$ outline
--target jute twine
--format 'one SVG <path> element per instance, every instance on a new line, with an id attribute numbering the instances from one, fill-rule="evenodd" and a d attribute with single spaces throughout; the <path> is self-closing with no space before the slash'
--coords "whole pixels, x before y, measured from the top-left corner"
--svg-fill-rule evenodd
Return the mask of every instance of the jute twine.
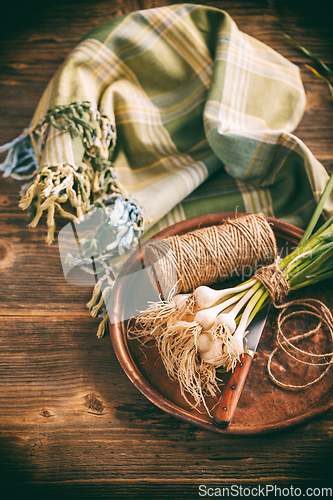
<path id="1" fill-rule="evenodd" d="M 277 307 L 277 303 L 282 301 L 282 300 L 289 292 L 290 288 L 287 280 L 283 272 L 279 268 L 277 259 L 273 264 L 260 268 L 256 272 L 254 277 L 260 281 L 266 288 L 270 295 L 273 304 Z"/>
<path id="2" fill-rule="evenodd" d="M 236 276 L 246 277 L 251 275 L 262 265 L 268 265 L 276 260 L 277 251 L 274 233 L 263 214 L 252 214 L 234 219 L 231 219 L 218 226 L 213 226 L 196 230 L 180 236 L 176 235 L 162 240 L 157 240 L 146 246 L 144 257 L 146 266 L 152 265 L 155 274 L 154 279 L 159 282 L 163 295 L 167 296 L 172 287 L 178 282 L 177 294 L 191 292 L 201 285 L 207 285 Z"/>
<path id="3" fill-rule="evenodd" d="M 274 383 L 281 387 L 293 390 L 303 389 L 316 383 L 324 377 L 333 363 L 333 352 L 315 353 L 301 349 L 296 345 L 299 341 L 313 337 L 320 332 L 322 327 L 326 326 L 330 339 L 333 343 L 333 317 L 330 311 L 325 304 L 318 300 L 310 298 L 311 299 L 294 300 L 275 307 L 281 308 L 277 321 L 277 334 L 276 339 L 278 344 L 270 354 L 268 359 L 267 368 L 269 376 Z M 272 372 L 272 361 L 275 355 L 281 348 L 289 357 L 302 364 L 315 367 L 326 366 L 325 370 L 317 377 L 307 383 L 296 385 L 283 383 L 274 376 Z M 317 319 L 317 325 L 309 331 L 287 338 L 282 329 L 282 327 L 286 320 L 298 315 L 305 315 Z M 294 356 L 296 353 L 316 360 L 311 361 Z M 296 309 L 288 313 L 288 309 L 296 307 Z"/>
<path id="4" fill-rule="evenodd" d="M 279 304 L 288 293 L 290 288 L 283 272 L 279 268 L 278 263 L 276 260 L 273 264 L 259 269 L 255 272 L 255 277 L 264 284 L 270 295 L 272 302 L 276 308 L 281 309 L 277 321 L 277 334 L 276 338 L 278 345 L 270 354 L 268 359 L 267 368 L 269 376 L 274 383 L 281 387 L 293 390 L 305 388 L 314 384 L 323 378 L 330 368 L 333 363 L 333 352 L 329 352 L 318 354 L 300 349 L 296 344 L 302 340 L 312 337 L 319 333 L 322 327 L 326 326 L 329 332 L 330 337 L 333 343 L 333 317 L 327 306 L 317 299 L 312 299 L 294 300 L 287 303 Z M 317 377 L 305 384 L 293 385 L 295 384 L 287 384 L 278 380 L 272 373 L 272 361 L 275 355 L 281 349 L 296 362 L 310 366 L 326 366 L 325 370 Z M 297 315 L 303 315 L 317 318 L 318 322 L 315 328 L 307 332 L 296 335 L 288 339 L 283 332 L 282 327 L 285 321 Z M 307 361 L 295 356 L 295 353 L 305 356 L 314 358 L 318 361 Z M 291 312 L 287 312 L 289 308 L 297 309 Z M 294 259 L 285 270 L 286 271 L 296 259 Z M 329 356 L 331 360 L 326 360 Z"/>

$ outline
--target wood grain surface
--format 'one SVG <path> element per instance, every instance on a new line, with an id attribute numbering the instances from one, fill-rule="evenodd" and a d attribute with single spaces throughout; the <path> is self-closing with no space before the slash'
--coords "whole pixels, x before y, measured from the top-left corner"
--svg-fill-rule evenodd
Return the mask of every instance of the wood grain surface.
<path id="1" fill-rule="evenodd" d="M 96 336 L 98 321 L 90 317 L 85 305 L 90 298 L 91 288 L 70 286 L 64 279 L 57 245 L 47 246 L 45 242 L 45 224 L 29 231 L 25 213 L 18 208 L 19 184 L 14 179 L 0 179 L 0 358 L 0 460 L 1 492 L 10 487 L 11 498 L 122 498 L 198 498 L 198 484 L 216 486 L 273 484 L 306 488 L 315 485 L 332 486 L 331 473 L 333 422 L 332 411 L 302 427 L 275 435 L 252 437 L 219 436 L 178 421 L 152 405 L 127 379 L 115 357 L 109 337 L 98 340 Z M 157 0 L 130 0 L 125 2 L 115 1 L 30 2 L 28 9 L 17 12 L 14 3 L 9 9 L 0 36 L 0 144 L 12 140 L 27 125 L 47 83 L 66 56 L 86 32 L 110 18 L 139 9 L 164 5 L 169 3 Z M 314 15 L 300 2 L 228 0 L 204 3 L 226 9 L 243 31 L 268 44 L 300 67 L 307 96 L 307 109 L 296 133 L 330 172 L 333 166 L 333 107 L 327 87 L 304 66 L 309 61 L 280 35 L 284 30 L 329 64 L 333 63 L 331 27 L 320 1 Z"/>

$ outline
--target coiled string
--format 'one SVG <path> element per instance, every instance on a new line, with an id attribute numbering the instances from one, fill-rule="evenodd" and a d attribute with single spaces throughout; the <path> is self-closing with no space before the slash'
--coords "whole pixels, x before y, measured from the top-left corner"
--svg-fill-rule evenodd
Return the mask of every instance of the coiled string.
<path id="1" fill-rule="evenodd" d="M 330 368 L 333 363 L 333 351 L 318 354 L 301 349 L 295 344 L 301 340 L 313 337 L 319 332 L 323 325 L 327 327 L 331 341 L 333 342 L 333 318 L 332 314 L 325 304 L 318 300 L 310 298 L 311 299 L 294 300 L 276 307 L 281 308 L 277 321 L 277 335 L 276 339 L 278 344 L 270 354 L 268 359 L 267 366 L 268 373 L 272 381 L 279 386 L 287 389 L 294 390 L 305 388 L 314 384 L 323 378 Z M 272 361 L 275 355 L 281 348 L 289 357 L 302 364 L 315 367 L 326 366 L 325 370 L 316 378 L 307 383 L 298 385 L 284 383 L 276 378 L 272 372 Z M 286 320 L 292 317 L 301 314 L 317 318 L 318 322 L 316 326 L 310 331 L 293 336 L 288 339 L 284 333 L 282 327 Z M 309 357 L 315 358 L 317 361 L 308 361 L 295 356 L 296 353 Z M 288 313 L 288 309 L 296 306 L 298 308 Z M 330 358 L 328 361 L 324 358 Z"/>
<path id="2" fill-rule="evenodd" d="M 276 261 L 268 266 L 261 268 L 255 273 L 255 277 L 264 284 L 270 295 L 272 302 L 276 308 L 281 309 L 277 321 L 277 332 L 276 337 L 277 345 L 270 354 L 268 359 L 267 366 L 268 375 L 275 384 L 281 387 L 293 390 L 302 389 L 310 386 L 322 379 L 329 370 L 333 362 L 333 352 L 329 352 L 318 354 L 300 349 L 296 344 L 302 340 L 313 337 L 320 332 L 323 325 L 328 329 L 331 340 L 333 343 L 333 317 L 330 311 L 324 303 L 316 299 L 309 299 L 295 300 L 285 303 L 279 304 L 289 292 L 290 287 L 284 273 L 279 269 L 278 262 Z M 292 359 L 299 363 L 314 367 L 326 366 L 325 370 L 317 377 L 307 383 L 297 385 L 291 384 L 287 384 L 277 379 L 272 372 L 272 361 L 278 350 L 282 350 Z M 288 339 L 283 331 L 283 325 L 286 320 L 298 315 L 309 316 L 312 318 L 317 318 L 318 322 L 316 326 L 308 332 L 295 335 Z M 297 353 L 304 357 L 311 358 L 315 358 L 316 361 L 308 361 L 295 356 Z M 293 308 L 292 312 L 287 311 Z M 329 356 L 330 360 L 326 361 Z"/>

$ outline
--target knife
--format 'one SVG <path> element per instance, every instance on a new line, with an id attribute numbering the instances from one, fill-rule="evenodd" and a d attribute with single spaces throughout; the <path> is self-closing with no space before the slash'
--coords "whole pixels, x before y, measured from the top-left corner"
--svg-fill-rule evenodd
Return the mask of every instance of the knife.
<path id="1" fill-rule="evenodd" d="M 222 428 L 228 427 L 232 420 L 240 397 L 255 353 L 263 330 L 265 325 L 269 310 L 270 304 L 268 304 L 257 314 L 251 323 L 248 328 L 248 332 L 244 340 L 245 347 L 244 352 L 241 358 L 238 362 L 224 390 L 215 415 L 213 419 L 215 425 Z"/>

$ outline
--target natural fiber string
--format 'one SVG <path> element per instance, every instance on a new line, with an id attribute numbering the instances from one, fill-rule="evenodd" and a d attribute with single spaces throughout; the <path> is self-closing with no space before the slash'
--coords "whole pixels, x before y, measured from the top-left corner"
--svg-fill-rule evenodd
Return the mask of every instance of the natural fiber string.
<path id="1" fill-rule="evenodd" d="M 251 274 L 261 265 L 267 265 L 276 259 L 276 243 L 274 234 L 263 214 L 251 214 L 246 216 L 230 220 L 219 226 L 213 226 L 206 228 L 202 228 L 180 236 L 176 235 L 162 240 L 158 240 L 147 245 L 145 249 L 145 261 L 146 265 L 152 264 L 162 290 L 168 290 L 179 280 L 178 293 L 192 291 L 201 285 L 206 285 L 227 279 L 233 276 L 239 276 L 247 272 Z"/>
<path id="2" fill-rule="evenodd" d="M 320 329 L 323 324 L 327 325 L 333 342 L 333 318 L 331 313 L 327 307 L 320 301 L 315 299 L 295 300 L 283 304 L 279 304 L 288 293 L 290 288 L 286 278 L 285 273 L 291 265 L 306 254 L 301 254 L 292 261 L 283 272 L 279 268 L 277 260 L 271 265 L 258 269 L 255 274 L 255 278 L 262 282 L 268 291 L 270 295 L 272 302 L 276 308 L 282 309 L 277 320 L 277 338 L 278 346 L 270 353 L 267 365 L 268 373 L 270 377 L 278 386 L 294 390 L 304 388 L 314 384 L 323 378 L 330 368 L 333 363 L 333 352 L 321 354 L 317 354 L 306 351 L 299 348 L 293 343 L 315 335 Z M 272 359 L 280 349 L 297 362 L 311 366 L 328 366 L 318 377 L 306 384 L 295 385 L 291 384 L 286 384 L 278 380 L 273 374 L 271 368 Z M 306 333 L 299 334 L 294 336 L 289 339 L 285 336 L 282 330 L 282 326 L 285 321 L 291 317 L 300 314 L 317 317 L 320 321 L 315 328 Z M 302 360 L 293 355 L 288 348 L 306 356 L 314 357 L 322 359 L 331 355 L 331 360 L 327 362 L 321 362 L 319 363 Z M 294 311 L 286 315 L 287 309 L 299 305 L 309 308 Z"/>
<path id="3" fill-rule="evenodd" d="M 278 308 L 277 303 L 281 301 L 289 292 L 290 288 L 287 280 L 283 272 L 279 268 L 278 264 L 278 260 L 276 259 L 273 264 L 258 269 L 255 274 L 254 277 L 262 283 L 270 294 L 271 299 L 274 306 Z"/>
<path id="4" fill-rule="evenodd" d="M 289 389 L 294 390 L 305 388 L 314 384 L 323 378 L 330 368 L 333 363 L 333 351 L 320 354 L 316 354 L 299 348 L 293 343 L 298 341 L 315 335 L 324 324 L 328 328 L 331 339 L 333 343 L 333 317 L 327 306 L 317 299 L 306 299 L 304 300 L 295 300 L 279 306 L 282 309 L 278 317 L 277 324 L 277 339 L 278 345 L 271 353 L 268 360 L 267 367 L 269 376 L 278 386 Z M 296 385 L 292 384 L 286 384 L 278 380 L 272 373 L 271 364 L 274 356 L 280 348 L 290 357 L 298 362 L 311 366 L 326 366 L 326 369 L 315 379 L 305 384 Z M 317 326 L 313 329 L 306 333 L 297 335 L 288 339 L 282 331 L 282 326 L 285 321 L 291 317 L 300 314 L 310 315 L 319 319 Z M 288 349 L 288 348 L 306 356 L 312 357 L 323 360 L 328 357 L 332 358 L 328 361 L 313 362 L 297 359 Z M 286 314 L 287 309 L 298 305 L 305 309 L 300 309 Z"/>

